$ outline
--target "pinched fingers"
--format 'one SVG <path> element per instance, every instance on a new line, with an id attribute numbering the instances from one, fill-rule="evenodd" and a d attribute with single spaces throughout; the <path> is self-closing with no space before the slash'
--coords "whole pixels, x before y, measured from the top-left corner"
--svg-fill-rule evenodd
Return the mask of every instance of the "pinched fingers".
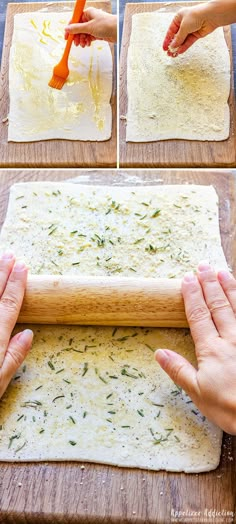
<path id="1" fill-rule="evenodd" d="M 231 305 L 217 277 L 216 273 L 210 265 L 206 262 L 201 262 L 198 267 L 198 278 L 202 287 L 204 298 L 218 332 L 222 338 L 231 339 L 233 336 L 235 340 L 236 322 L 235 315 Z"/>
<path id="2" fill-rule="evenodd" d="M 11 334 L 19 315 L 25 291 L 27 278 L 27 269 L 24 263 L 16 263 L 11 272 L 4 291 L 0 300 L 0 317 L 1 321 L 0 332 L 0 367 L 1 367 L 7 350 Z"/>
<path id="3" fill-rule="evenodd" d="M 192 273 L 187 273 L 182 282 L 182 292 L 184 300 L 186 315 L 194 342 L 196 345 L 204 341 L 216 339 L 219 335 L 213 321 L 209 310 L 205 301 L 200 283 L 197 277 Z"/>
<path id="4" fill-rule="evenodd" d="M 168 51 L 170 45 L 178 31 L 181 23 L 182 17 L 177 13 L 167 31 L 163 44 L 163 49 L 164 51 Z"/>

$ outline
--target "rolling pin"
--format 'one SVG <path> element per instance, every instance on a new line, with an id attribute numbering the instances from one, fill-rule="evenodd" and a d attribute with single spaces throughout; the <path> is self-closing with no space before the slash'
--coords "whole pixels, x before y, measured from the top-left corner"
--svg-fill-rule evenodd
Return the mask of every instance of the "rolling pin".
<path id="1" fill-rule="evenodd" d="M 23 303 L 18 322 L 22 323 L 55 324 L 101 325 L 167 327 L 188 327 L 181 291 L 181 280 L 174 279 L 132 278 L 86 276 L 80 277 L 72 276 L 30 275 Z"/>

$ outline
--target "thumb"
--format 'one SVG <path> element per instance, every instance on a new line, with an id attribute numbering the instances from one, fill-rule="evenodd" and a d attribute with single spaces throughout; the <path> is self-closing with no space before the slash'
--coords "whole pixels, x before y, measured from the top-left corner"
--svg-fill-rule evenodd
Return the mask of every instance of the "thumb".
<path id="1" fill-rule="evenodd" d="M 1 368 L 1 377 L 6 388 L 12 377 L 19 367 L 23 362 L 28 352 L 31 348 L 33 339 L 33 331 L 27 329 L 15 335 L 11 340 L 8 347 L 3 364 Z"/>
<path id="2" fill-rule="evenodd" d="M 74 35 L 77 34 L 91 34 L 91 21 L 86 22 L 71 24 L 65 27 L 65 29 L 66 33 Z"/>
<path id="3" fill-rule="evenodd" d="M 177 51 L 177 50 L 185 41 L 189 33 L 189 31 L 186 26 L 186 25 L 183 20 L 178 31 L 175 36 L 170 45 L 170 49 L 172 52 Z"/>
<path id="4" fill-rule="evenodd" d="M 182 388 L 189 396 L 196 395 L 198 396 L 197 373 L 196 369 L 183 357 L 176 352 L 165 349 L 158 349 L 155 353 L 155 358 L 162 368 L 176 384 Z"/>

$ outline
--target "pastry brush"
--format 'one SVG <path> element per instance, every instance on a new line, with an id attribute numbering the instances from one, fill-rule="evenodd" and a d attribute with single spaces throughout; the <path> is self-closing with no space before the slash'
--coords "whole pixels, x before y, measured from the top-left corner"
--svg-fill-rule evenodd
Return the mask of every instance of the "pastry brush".
<path id="1" fill-rule="evenodd" d="M 53 75 L 48 85 L 53 88 L 61 90 L 67 79 L 69 75 L 68 59 L 71 47 L 73 40 L 73 35 L 69 35 L 66 43 L 64 52 L 62 57 L 59 63 L 54 67 L 53 71 Z M 79 22 L 83 12 L 86 0 L 76 0 L 72 18 L 70 23 L 75 23 Z"/>

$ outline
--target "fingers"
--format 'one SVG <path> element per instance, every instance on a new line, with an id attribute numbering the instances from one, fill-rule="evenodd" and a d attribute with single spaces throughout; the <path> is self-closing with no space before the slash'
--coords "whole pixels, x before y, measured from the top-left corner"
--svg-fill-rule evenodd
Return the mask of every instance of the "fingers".
<path id="1" fill-rule="evenodd" d="M 218 280 L 215 272 L 207 262 L 201 262 L 198 267 L 198 278 L 202 287 L 204 298 L 218 332 L 222 338 L 230 339 L 235 332 L 236 328 L 236 321 L 234 312 Z"/>
<path id="2" fill-rule="evenodd" d="M 0 338 L 0 368 L 2 364 L 8 347 L 11 334 L 17 320 L 21 307 L 25 291 L 27 278 L 27 269 L 24 263 L 16 263 L 11 272 L 9 277 L 3 294 L 0 301 L 0 317 L 1 321 Z"/>
<path id="3" fill-rule="evenodd" d="M 183 45 L 189 34 L 189 31 L 187 25 L 186 25 L 183 20 L 181 23 L 178 31 L 171 43 L 171 48 L 173 48 L 177 50 L 179 47 Z"/>
<path id="4" fill-rule="evenodd" d="M 91 26 L 90 20 L 89 22 L 71 24 L 67 26 L 66 27 L 65 29 L 66 33 L 73 35 L 80 34 L 90 34 Z"/>
<path id="5" fill-rule="evenodd" d="M 186 316 L 188 321 L 193 339 L 195 344 L 199 344 L 208 339 L 213 339 L 219 336 L 204 298 L 200 283 L 195 275 L 191 273 L 184 276 L 182 283 L 182 292 L 184 300 Z"/>
<path id="6" fill-rule="evenodd" d="M 231 275 L 229 271 L 223 271 L 223 270 L 218 272 L 218 279 L 230 304 L 235 315 L 236 315 L 236 282 L 235 278 Z"/>
<path id="7" fill-rule="evenodd" d="M 8 347 L 2 367 L 0 371 L 0 397 L 2 396 L 8 385 L 10 381 L 20 365 L 21 365 L 25 358 L 32 345 L 33 337 L 33 332 L 27 328 L 26 330 L 14 336 L 10 342 Z"/>
<path id="8" fill-rule="evenodd" d="M 15 261 L 15 257 L 14 257 L 13 253 L 9 252 L 2 255 L 0 259 L 0 298 L 3 293 L 5 289 L 7 282 Z"/>
<path id="9" fill-rule="evenodd" d="M 199 37 L 193 34 L 189 34 L 191 35 L 188 35 L 184 43 L 179 47 L 175 56 L 177 56 L 184 53 L 185 52 L 199 39 Z"/>
<path id="10" fill-rule="evenodd" d="M 160 349 L 155 352 L 155 358 L 162 368 L 177 385 L 184 389 L 187 394 L 196 398 L 199 394 L 198 386 L 197 381 L 197 372 L 195 368 L 183 357 L 177 353 L 166 349 Z"/>
<path id="11" fill-rule="evenodd" d="M 173 40 L 173 39 L 178 31 L 180 26 L 182 17 L 178 13 L 174 18 L 166 34 L 163 44 L 163 49 L 164 51 L 168 51 L 169 46 Z"/>

